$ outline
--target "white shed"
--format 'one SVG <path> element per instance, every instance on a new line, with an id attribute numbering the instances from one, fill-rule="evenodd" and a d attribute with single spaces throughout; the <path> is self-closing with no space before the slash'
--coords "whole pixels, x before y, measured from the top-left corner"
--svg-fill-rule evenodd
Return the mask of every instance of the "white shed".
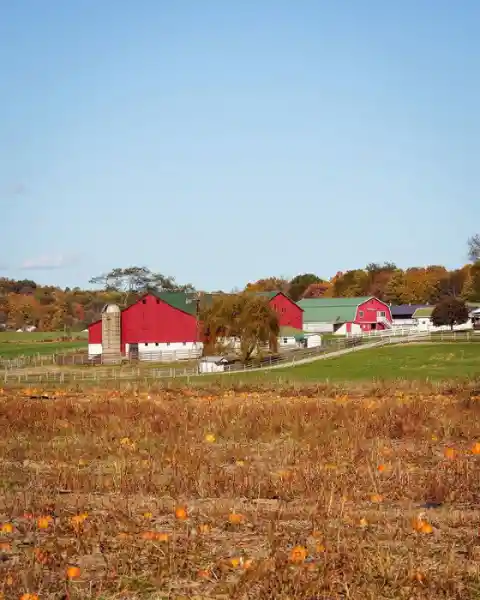
<path id="1" fill-rule="evenodd" d="M 208 373 L 223 372 L 225 369 L 225 365 L 228 364 L 228 360 L 223 356 L 205 356 L 200 359 L 199 364 L 199 373 Z"/>
<path id="2" fill-rule="evenodd" d="M 313 334 L 311 335 L 307 335 L 306 338 L 306 347 L 309 348 L 320 347 L 322 344 L 322 336 L 318 334 Z"/>

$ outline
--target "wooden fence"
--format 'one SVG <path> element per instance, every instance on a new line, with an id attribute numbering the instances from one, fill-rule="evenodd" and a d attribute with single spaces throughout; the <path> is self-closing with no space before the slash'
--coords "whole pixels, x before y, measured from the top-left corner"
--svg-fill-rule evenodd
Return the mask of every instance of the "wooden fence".
<path id="1" fill-rule="evenodd" d="M 138 362 L 116 366 L 94 365 L 77 369 L 74 364 L 69 368 L 41 368 L 35 371 L 30 368 L 11 366 L 0 371 L 0 377 L 4 384 L 73 384 L 89 383 L 98 384 L 109 381 L 127 382 L 150 381 L 181 378 L 204 377 L 199 372 L 198 362 L 185 364 L 185 366 L 156 366 Z M 225 372 L 238 372 L 255 370 L 270 367 L 293 366 L 298 363 L 317 359 L 322 355 L 353 349 L 361 349 L 365 346 L 381 346 L 393 344 L 449 342 L 480 342 L 480 334 L 473 332 L 441 332 L 437 333 L 425 333 L 401 337 L 393 336 L 374 339 L 370 337 L 342 338 L 331 338 L 326 340 L 324 345 L 319 348 L 290 350 L 276 356 L 268 356 L 261 360 L 253 360 L 245 364 L 237 363 L 226 365 Z"/>

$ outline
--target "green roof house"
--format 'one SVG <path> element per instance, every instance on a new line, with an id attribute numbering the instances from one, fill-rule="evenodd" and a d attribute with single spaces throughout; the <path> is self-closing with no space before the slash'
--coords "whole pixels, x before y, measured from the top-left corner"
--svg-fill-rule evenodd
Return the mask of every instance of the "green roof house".
<path id="1" fill-rule="evenodd" d="M 421 307 L 416 309 L 412 316 L 413 321 L 418 331 L 427 331 L 433 328 L 431 316 L 434 309 L 433 305 L 428 307 Z"/>
<path id="2" fill-rule="evenodd" d="M 308 332 L 344 334 L 360 334 L 376 330 L 383 330 L 392 328 L 392 318 L 390 307 L 385 303 L 374 297 L 368 297 L 342 298 L 313 298 L 303 299 L 298 302 L 303 311 L 304 330 Z"/>

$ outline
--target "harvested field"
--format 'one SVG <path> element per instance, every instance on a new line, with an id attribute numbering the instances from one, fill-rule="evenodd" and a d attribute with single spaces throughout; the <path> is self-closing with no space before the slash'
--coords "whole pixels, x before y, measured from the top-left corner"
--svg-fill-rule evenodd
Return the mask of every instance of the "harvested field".
<path id="1" fill-rule="evenodd" d="M 0 396 L 1 454 L 0 590 L 4 598 L 77 599 L 284 599 L 441 599 L 472 600 L 480 598 L 480 390 L 468 385 L 399 386 L 315 387 L 221 390 L 194 389 L 56 392 L 56 398 L 30 398 L 31 392 L 4 390 Z"/>

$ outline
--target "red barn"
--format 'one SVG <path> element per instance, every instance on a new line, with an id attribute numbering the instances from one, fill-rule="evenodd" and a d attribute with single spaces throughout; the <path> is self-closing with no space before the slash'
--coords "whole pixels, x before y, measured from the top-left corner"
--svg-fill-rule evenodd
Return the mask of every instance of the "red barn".
<path id="1" fill-rule="evenodd" d="M 330 332 L 340 334 L 359 333 L 392 328 L 392 317 L 390 307 L 385 303 L 374 297 L 357 297 L 355 298 L 314 298 L 304 299 L 299 302 L 304 311 L 304 330 L 311 332 Z"/>
<path id="2" fill-rule="evenodd" d="M 120 322 L 120 349 L 122 355 L 130 355 L 144 357 L 157 355 L 161 352 L 175 352 L 179 354 L 184 351 L 186 356 L 200 354 L 202 346 L 198 344 L 199 338 L 196 315 L 196 301 L 190 301 L 185 293 L 173 293 L 147 294 L 127 308 L 121 311 Z M 91 323 L 88 329 L 88 347 L 90 356 L 102 354 L 102 320 Z"/>
<path id="3" fill-rule="evenodd" d="M 269 303 L 272 308 L 278 315 L 280 327 L 291 327 L 295 329 L 302 330 L 303 326 L 303 309 L 294 301 L 282 292 L 265 292 L 260 294 L 269 298 Z"/>

